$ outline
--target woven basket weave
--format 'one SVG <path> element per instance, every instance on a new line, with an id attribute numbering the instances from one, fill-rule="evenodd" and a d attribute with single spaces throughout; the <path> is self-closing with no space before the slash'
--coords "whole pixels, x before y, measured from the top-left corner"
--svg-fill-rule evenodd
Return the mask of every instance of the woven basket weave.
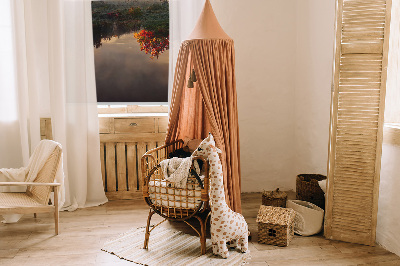
<path id="1" fill-rule="evenodd" d="M 287 193 L 278 190 L 280 189 L 278 187 L 276 190 L 272 191 L 264 191 L 264 193 L 262 195 L 262 205 L 280 207 L 285 208 L 286 206 L 287 197 Z"/>
<path id="2" fill-rule="evenodd" d="M 258 242 L 260 243 L 274 245 L 284 247 L 288 246 L 294 235 L 294 221 L 296 214 L 294 210 L 290 209 L 282 208 L 278 207 L 268 206 L 261 205 L 258 214 L 257 218 L 258 226 Z"/>
<path id="3" fill-rule="evenodd" d="M 310 202 L 314 204 L 323 209 L 325 209 L 325 198 L 324 193 L 317 182 L 326 179 L 326 176 L 318 174 L 299 174 L 296 178 L 296 199 L 299 200 Z"/>

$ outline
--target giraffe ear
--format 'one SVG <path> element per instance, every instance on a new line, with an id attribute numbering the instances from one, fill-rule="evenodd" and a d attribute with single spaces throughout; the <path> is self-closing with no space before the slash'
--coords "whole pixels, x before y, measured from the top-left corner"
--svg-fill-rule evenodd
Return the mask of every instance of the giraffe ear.
<path id="1" fill-rule="evenodd" d="M 217 153 L 222 154 L 222 151 L 220 149 L 213 145 L 210 145 L 212 149 L 214 149 Z"/>

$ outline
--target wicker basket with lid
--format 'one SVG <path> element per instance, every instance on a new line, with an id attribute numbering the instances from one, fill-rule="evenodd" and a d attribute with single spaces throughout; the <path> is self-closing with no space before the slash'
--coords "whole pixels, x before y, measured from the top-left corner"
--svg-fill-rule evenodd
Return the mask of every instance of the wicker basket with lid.
<path id="1" fill-rule="evenodd" d="M 271 191 L 264 191 L 262 195 L 262 205 L 280 207 L 285 208 L 286 206 L 287 197 L 287 193 L 284 192 L 279 190 L 279 188 L 275 189 L 277 190 Z"/>

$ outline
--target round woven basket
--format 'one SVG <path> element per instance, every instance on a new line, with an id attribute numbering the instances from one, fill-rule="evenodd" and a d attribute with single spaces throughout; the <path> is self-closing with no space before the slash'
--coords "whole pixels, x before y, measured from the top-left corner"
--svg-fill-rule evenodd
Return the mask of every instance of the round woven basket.
<path id="1" fill-rule="evenodd" d="M 296 178 L 296 199 L 299 200 L 310 202 L 314 204 L 323 209 L 325 209 L 325 198 L 323 190 L 322 190 L 317 182 L 326 179 L 326 176 L 318 174 L 299 174 Z"/>

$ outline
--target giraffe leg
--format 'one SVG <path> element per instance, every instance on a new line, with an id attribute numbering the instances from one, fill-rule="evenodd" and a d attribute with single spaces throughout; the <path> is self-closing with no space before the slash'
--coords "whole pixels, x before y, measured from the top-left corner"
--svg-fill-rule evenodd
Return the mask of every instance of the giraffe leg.
<path id="1" fill-rule="evenodd" d="M 229 252 L 227 247 L 226 242 L 221 240 L 217 242 L 218 250 L 218 255 L 219 255 L 223 258 L 228 258 L 229 256 Z"/>
<path id="2" fill-rule="evenodd" d="M 243 253 L 246 253 L 248 250 L 248 236 L 246 235 L 238 239 L 238 246 Z"/>
<path id="3" fill-rule="evenodd" d="M 218 255 L 218 246 L 216 242 L 212 242 L 212 250 L 214 255 Z"/>
<path id="4" fill-rule="evenodd" d="M 237 248 L 238 242 L 236 239 L 232 239 L 231 241 L 227 242 L 227 244 L 229 248 L 229 249 L 233 249 Z"/>

